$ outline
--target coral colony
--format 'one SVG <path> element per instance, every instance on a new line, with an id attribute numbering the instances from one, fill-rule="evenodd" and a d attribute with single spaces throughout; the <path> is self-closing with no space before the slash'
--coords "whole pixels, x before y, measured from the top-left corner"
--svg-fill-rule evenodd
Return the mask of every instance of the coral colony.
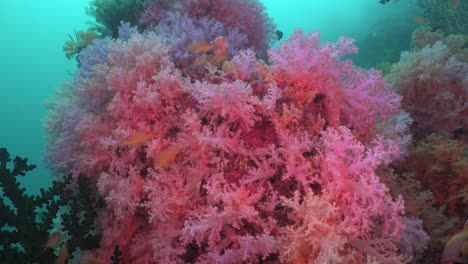
<path id="1" fill-rule="evenodd" d="M 49 105 L 50 112 L 45 124 L 49 137 L 47 160 L 66 195 L 59 195 L 63 204 L 44 214 L 54 219 L 48 228 L 41 226 L 41 244 L 23 244 L 24 250 L 34 252 L 28 261 L 49 259 L 72 263 L 415 263 L 429 259 L 425 253 L 432 237 L 440 238 L 441 248 L 431 257 L 438 258 L 447 240 L 464 222 L 453 217 L 463 216 L 463 161 L 462 140 L 433 135 L 428 140 L 444 145 L 448 144 L 459 167 L 450 182 L 459 197 L 454 201 L 418 174 L 419 165 L 403 161 L 407 156 L 421 161 L 425 147 L 435 157 L 440 149 L 422 145 L 408 153 L 411 141 L 412 118 L 402 107 L 402 103 L 415 120 L 417 137 L 424 138 L 431 124 L 446 132 L 463 129 L 462 114 L 466 114 L 467 64 L 450 57 L 449 50 L 441 43 L 405 56 L 391 73 L 396 90 L 375 69 L 365 70 L 354 65 L 345 56 L 359 52 L 353 40 L 342 36 L 336 43 L 319 43 L 319 32 L 305 33 L 299 29 L 276 48 L 267 49 L 276 37 L 276 28 L 258 1 L 250 0 L 116 1 L 94 0 L 89 10 L 100 24 L 95 28 L 103 36 L 96 39 L 94 33 L 79 33 L 76 45 L 67 42 L 67 57 L 76 56 L 80 66 L 73 80 L 63 85 Z M 466 76 L 450 90 L 440 96 L 435 83 L 429 94 L 413 89 L 412 83 L 426 80 L 436 73 L 446 78 L 445 82 Z M 443 234 L 428 230 L 429 210 L 435 211 L 432 215 L 454 219 Z M 448 217 L 436 209 L 445 204 L 451 205 Z M 429 56 L 440 66 L 424 66 Z M 432 117 L 429 113 L 434 105 L 441 115 Z M 402 174 L 403 169 L 411 169 L 417 174 Z M 451 248 L 455 259 L 461 250 Z M 438 95 L 441 103 L 428 101 Z M 3 251 L 13 252 L 6 243 Z M 427 68 L 428 74 L 421 73 L 422 66 Z M 417 89 L 425 89 L 423 82 Z"/>

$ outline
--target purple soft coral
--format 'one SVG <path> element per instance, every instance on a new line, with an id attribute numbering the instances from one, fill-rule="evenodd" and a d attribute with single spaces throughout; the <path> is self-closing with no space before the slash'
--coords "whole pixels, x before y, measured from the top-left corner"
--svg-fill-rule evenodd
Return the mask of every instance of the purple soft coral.
<path id="1" fill-rule="evenodd" d="M 187 67 L 193 62 L 197 55 L 190 51 L 190 46 L 195 43 L 203 40 L 212 41 L 219 36 L 224 36 L 228 44 L 228 50 L 230 55 L 235 55 L 239 50 L 248 48 L 248 42 L 247 37 L 236 29 L 228 29 L 223 26 L 223 24 L 212 19 L 205 18 L 201 19 L 193 19 L 182 14 L 178 13 L 168 13 L 153 30 L 156 34 L 164 39 L 170 48 L 171 56 L 180 67 Z"/>
<path id="2" fill-rule="evenodd" d="M 156 1 L 147 5 L 147 7 L 140 20 L 141 24 L 150 28 L 158 25 L 166 20 L 175 13 L 178 13 L 184 17 L 187 17 L 195 21 L 205 19 L 216 23 L 220 23 L 226 30 L 223 35 L 227 36 L 226 32 L 236 32 L 240 36 L 245 36 L 249 47 L 255 50 L 255 52 L 261 56 L 265 56 L 269 46 L 275 39 L 275 26 L 272 21 L 266 14 L 265 8 L 259 1 L 249 0 L 219 0 L 215 1 L 211 0 L 207 1 L 189 0 L 178 1 L 177 5 L 171 4 L 171 1 L 164 0 L 162 1 Z M 171 26 L 184 27 L 183 23 L 177 22 Z M 232 38 L 230 43 L 235 43 L 235 38 Z M 191 39 L 191 41 L 196 41 L 199 39 Z"/>

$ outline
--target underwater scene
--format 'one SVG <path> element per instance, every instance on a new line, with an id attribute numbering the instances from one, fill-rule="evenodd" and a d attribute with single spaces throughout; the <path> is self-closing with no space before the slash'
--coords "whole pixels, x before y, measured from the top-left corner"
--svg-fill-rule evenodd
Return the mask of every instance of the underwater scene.
<path id="1" fill-rule="evenodd" d="M 4 0 L 0 14 L 4 34 L 0 43 L 1 130 L 0 139 L 0 264 L 57 264 L 248 263 L 320 264 L 343 263 L 468 264 L 468 0 L 76 0 L 60 1 Z"/>

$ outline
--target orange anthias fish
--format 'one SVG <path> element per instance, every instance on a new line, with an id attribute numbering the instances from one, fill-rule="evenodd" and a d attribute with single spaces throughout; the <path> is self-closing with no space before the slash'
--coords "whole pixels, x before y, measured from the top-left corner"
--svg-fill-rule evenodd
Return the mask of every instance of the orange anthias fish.
<path id="1" fill-rule="evenodd" d="M 461 252 L 465 257 L 468 255 L 468 253 L 464 250 L 468 250 L 468 246 L 464 245 L 468 243 L 468 219 L 465 223 L 464 228 L 463 230 L 455 235 L 451 238 L 449 240 L 446 245 L 442 254 L 441 261 L 442 264 L 451 264 L 460 259 L 458 257 Z"/>
<path id="2" fill-rule="evenodd" d="M 213 44 L 214 44 L 214 48 L 213 52 L 215 56 L 220 53 L 225 52 L 226 52 L 228 47 L 227 42 L 222 36 L 218 36 L 218 37 L 214 39 Z"/>
<path id="3" fill-rule="evenodd" d="M 452 11 L 454 10 L 458 2 L 458 0 L 448 0 L 449 9 Z"/>
<path id="4" fill-rule="evenodd" d="M 220 36 L 217 36 L 211 43 L 205 40 L 202 40 L 195 43 L 190 47 L 190 51 L 196 53 L 198 53 L 212 51 L 214 56 L 217 61 L 223 61 L 228 59 L 229 57 L 228 50 L 228 46 L 227 42 L 224 37 Z"/>
<path id="5" fill-rule="evenodd" d="M 413 21 L 418 24 L 427 24 L 427 21 L 424 16 L 420 15 L 415 16 L 413 17 Z"/>
<path id="6" fill-rule="evenodd" d="M 159 153 L 159 154 L 155 160 L 154 164 L 154 168 L 156 169 L 163 168 L 167 168 L 178 153 L 182 146 L 180 143 L 175 143 L 169 147 Z"/>
<path id="7" fill-rule="evenodd" d="M 207 52 L 212 49 L 214 45 L 209 42 L 205 40 L 202 40 L 195 43 L 190 47 L 190 51 L 196 53 Z"/>
<path id="8" fill-rule="evenodd" d="M 218 53 L 218 54 L 214 56 L 215 60 L 219 62 L 222 62 L 229 59 L 229 55 L 228 52 L 221 52 L 223 53 Z"/>
<path id="9" fill-rule="evenodd" d="M 135 145 L 146 142 L 155 136 L 154 135 L 153 133 L 140 132 L 135 132 L 131 134 L 122 142 L 126 145 Z"/>
<path id="10" fill-rule="evenodd" d="M 65 243 L 63 243 L 60 249 L 59 254 L 57 258 L 55 263 L 58 264 L 65 264 L 68 257 L 68 249 Z"/>
<path id="11" fill-rule="evenodd" d="M 58 232 L 53 232 L 49 237 L 46 243 L 41 247 L 45 248 L 41 251 L 40 255 L 41 254 L 46 250 L 55 247 L 57 245 L 61 238 L 61 234 Z"/>
<path id="12" fill-rule="evenodd" d="M 221 61 L 227 60 L 229 56 L 228 53 L 228 45 L 226 40 L 221 36 L 220 36 L 216 38 L 215 39 L 213 42 L 214 43 L 213 52 L 214 55 L 216 60 Z"/>

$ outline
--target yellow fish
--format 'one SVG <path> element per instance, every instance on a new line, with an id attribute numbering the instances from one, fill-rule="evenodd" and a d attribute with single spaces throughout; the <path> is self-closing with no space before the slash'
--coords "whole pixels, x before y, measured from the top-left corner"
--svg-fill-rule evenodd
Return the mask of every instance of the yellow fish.
<path id="1" fill-rule="evenodd" d="M 155 136 L 154 135 L 153 133 L 140 132 L 135 132 L 131 134 L 122 142 L 126 145 L 135 145 L 146 142 Z"/>
<path id="2" fill-rule="evenodd" d="M 180 143 L 176 143 L 161 151 L 159 154 L 156 158 L 154 164 L 154 168 L 156 169 L 163 168 L 167 168 L 174 159 L 178 153 L 182 146 Z"/>

